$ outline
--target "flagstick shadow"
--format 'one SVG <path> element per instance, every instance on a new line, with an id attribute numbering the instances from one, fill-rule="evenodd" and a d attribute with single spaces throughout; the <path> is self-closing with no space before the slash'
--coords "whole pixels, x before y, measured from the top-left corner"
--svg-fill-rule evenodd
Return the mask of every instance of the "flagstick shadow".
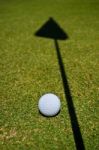
<path id="1" fill-rule="evenodd" d="M 77 150 L 85 150 L 85 148 L 82 137 L 78 121 L 75 110 L 72 97 L 71 93 L 67 79 L 67 77 L 65 71 L 64 66 L 61 55 L 57 40 L 64 40 L 68 39 L 68 36 L 53 19 L 54 18 L 50 18 L 35 34 L 35 35 L 40 37 L 49 38 L 54 40 L 57 56 L 58 61 L 60 69 L 62 79 L 64 90 L 64 92 L 67 102 L 68 109 L 71 122 L 72 129 L 74 137 L 74 139 L 76 147 Z"/>
<path id="2" fill-rule="evenodd" d="M 59 48 L 57 40 L 55 40 L 55 44 L 57 56 L 59 65 L 62 78 L 62 81 L 63 83 L 65 96 L 67 101 L 68 109 L 70 117 L 72 129 L 73 133 L 76 146 L 77 150 L 85 150 L 85 149 L 82 137 L 80 130 L 80 129 L 77 118 L 73 102 L 69 86 L 67 79 L 66 73 L 65 72 L 63 63 Z"/>

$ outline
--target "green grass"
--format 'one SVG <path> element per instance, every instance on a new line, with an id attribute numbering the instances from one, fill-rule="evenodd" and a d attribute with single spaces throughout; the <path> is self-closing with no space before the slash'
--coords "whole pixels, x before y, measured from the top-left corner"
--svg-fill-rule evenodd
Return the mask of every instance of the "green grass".
<path id="1" fill-rule="evenodd" d="M 0 101 L 1 105 L 0 116 L 0 149 L 5 150 L 47 150 L 74 150 L 76 149 L 73 136 L 69 115 L 64 93 L 61 76 L 53 40 L 38 38 L 34 36 L 35 31 L 44 23 L 48 20 L 49 17 L 53 17 L 67 33 L 70 38 L 66 41 L 59 41 L 59 44 L 61 53 L 72 94 L 74 104 L 86 150 L 97 150 L 99 146 L 98 141 L 98 132 L 99 134 L 98 125 L 99 115 L 98 108 L 99 74 L 98 68 L 99 40 L 99 4 L 98 0 L 59 0 L 48 0 L 50 1 L 42 0 L 13 0 L 0 0 Z M 62 105 L 61 111 L 59 115 L 53 118 L 45 118 L 39 114 L 37 105 L 38 104 L 39 97 L 48 92 L 54 93 L 60 97 Z"/>

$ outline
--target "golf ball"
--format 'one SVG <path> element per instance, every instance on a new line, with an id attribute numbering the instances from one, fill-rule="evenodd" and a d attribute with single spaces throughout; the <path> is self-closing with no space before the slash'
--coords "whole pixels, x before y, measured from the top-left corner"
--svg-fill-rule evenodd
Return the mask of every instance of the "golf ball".
<path id="1" fill-rule="evenodd" d="M 57 96 L 51 93 L 49 93 L 44 95 L 39 99 L 39 101 L 38 106 L 39 110 L 41 113 L 42 114 L 45 116 L 53 116 L 57 115 L 60 110 L 61 105 L 60 100 Z"/>

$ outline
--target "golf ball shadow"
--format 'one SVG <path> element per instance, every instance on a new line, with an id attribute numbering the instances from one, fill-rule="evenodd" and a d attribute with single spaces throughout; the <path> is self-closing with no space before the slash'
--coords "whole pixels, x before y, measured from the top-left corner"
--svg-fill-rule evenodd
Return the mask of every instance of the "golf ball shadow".
<path id="1" fill-rule="evenodd" d="M 58 111 L 57 114 L 56 114 L 52 116 L 47 116 L 41 113 L 39 109 L 39 114 L 43 116 L 43 117 L 50 118 L 55 117 L 59 115 L 61 110 Z"/>

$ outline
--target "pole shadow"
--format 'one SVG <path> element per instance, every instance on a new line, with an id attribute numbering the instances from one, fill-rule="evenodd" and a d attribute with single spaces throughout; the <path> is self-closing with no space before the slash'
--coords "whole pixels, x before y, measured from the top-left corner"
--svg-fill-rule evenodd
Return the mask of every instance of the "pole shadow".
<path id="1" fill-rule="evenodd" d="M 71 124 L 72 129 L 75 143 L 76 147 L 77 150 L 85 150 L 85 148 L 83 140 L 80 129 L 77 117 L 75 110 L 73 101 L 71 93 L 69 86 L 68 79 L 67 81 L 67 76 L 65 71 L 63 62 L 62 57 L 60 51 L 59 45 L 58 44 L 58 40 L 67 40 L 69 38 L 67 34 L 68 33 L 65 33 L 61 27 L 57 24 L 53 18 L 49 18 L 49 19 L 37 32 L 36 30 L 35 36 L 47 38 L 53 39 L 54 40 L 57 56 L 58 61 L 60 69 L 62 79 L 64 90 L 65 97 L 67 102 L 68 110 L 70 118 Z"/>

